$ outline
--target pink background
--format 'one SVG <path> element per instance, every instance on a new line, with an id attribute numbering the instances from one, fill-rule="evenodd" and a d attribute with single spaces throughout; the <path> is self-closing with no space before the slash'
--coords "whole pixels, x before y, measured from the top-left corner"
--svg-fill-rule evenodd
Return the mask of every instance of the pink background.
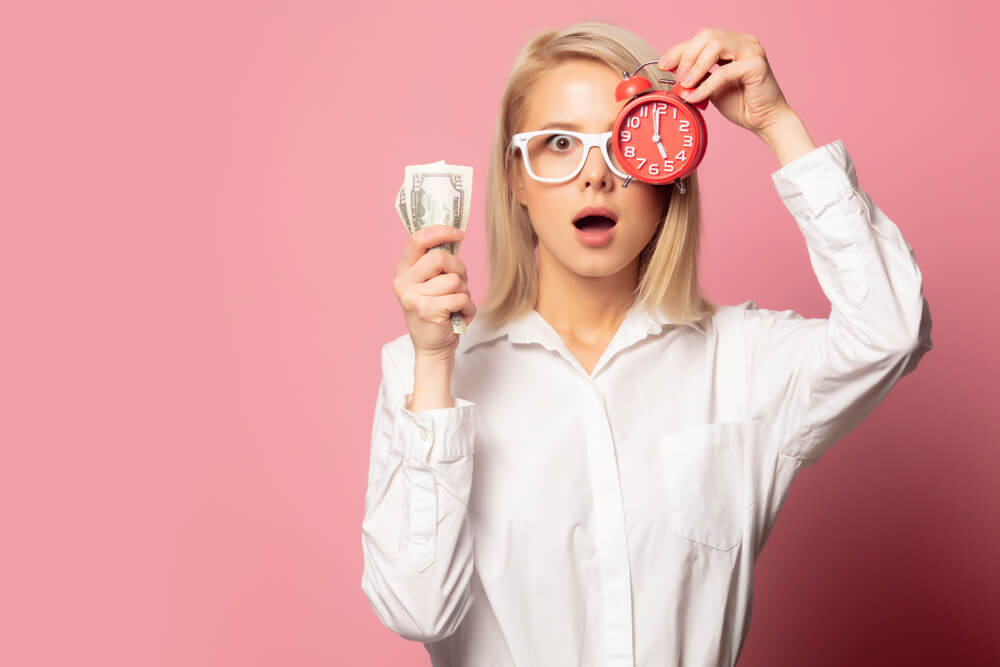
<path id="1" fill-rule="evenodd" d="M 782 88 L 819 145 L 841 138 L 855 160 L 861 185 L 900 228 L 918 256 L 934 321 L 934 349 L 869 418 L 797 481 L 758 567 L 753 624 L 740 665 L 983 664 L 997 653 L 1000 540 L 995 475 L 999 461 L 996 410 L 998 303 L 996 12 L 968 2 L 716 2 L 694 11 L 674 3 L 514 2 L 460 5 L 436 1 L 344 4 L 332 2 L 14 3 L 0 22 L 0 184 L 2 328 L 0 462 L 0 665 L 211 666 L 427 665 L 425 650 L 382 627 L 361 592 L 361 525 L 380 346 L 407 331 L 390 282 L 407 236 L 391 205 L 406 164 L 442 160 L 476 167 L 473 212 L 462 253 L 477 302 L 486 292 L 483 187 L 500 91 L 519 46 L 539 28 L 599 17 L 636 30 L 661 51 L 711 25 L 759 36 Z M 830 308 L 810 268 L 803 238 L 769 180 L 778 163 L 764 144 L 708 108 L 712 147 L 701 169 L 705 211 L 704 282 L 710 298 L 826 317 Z"/>

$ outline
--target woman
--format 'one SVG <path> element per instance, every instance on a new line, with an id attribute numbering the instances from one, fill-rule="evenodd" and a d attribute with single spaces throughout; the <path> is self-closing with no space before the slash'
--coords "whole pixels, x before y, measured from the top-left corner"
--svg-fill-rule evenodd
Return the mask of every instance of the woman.
<path id="1" fill-rule="evenodd" d="M 758 41 L 750 35 L 708 28 L 661 54 L 626 30 L 595 21 L 537 34 L 519 54 L 502 98 L 485 203 L 491 280 L 482 318 L 469 297 L 465 267 L 458 257 L 425 249 L 465 234 L 438 224 L 410 236 L 393 284 L 410 332 L 383 346 L 363 528 L 363 589 L 380 621 L 403 637 L 424 642 L 434 666 L 583 665 L 733 665 L 749 629 L 755 564 L 794 478 L 862 420 L 931 347 L 931 322 L 915 257 L 897 228 L 860 188 L 842 141 L 816 147 L 783 96 Z M 709 98 L 723 116 L 759 136 L 781 164 L 771 179 L 804 235 L 817 277 L 833 308 L 829 319 L 805 319 L 794 312 L 759 309 L 754 302 L 718 307 L 701 296 L 697 271 L 699 216 L 697 176 L 686 179 L 686 191 L 634 181 L 627 186 L 606 152 L 590 149 L 580 169 L 561 183 L 538 182 L 529 171 L 531 152 L 514 149 L 515 134 L 549 126 L 595 134 L 609 131 L 621 106 L 612 93 L 622 73 L 659 57 L 663 77 L 699 83 L 689 102 Z M 451 331 L 449 312 L 462 311 L 470 327 L 460 338 Z M 585 243 L 585 235 L 614 224 L 607 242 Z"/>

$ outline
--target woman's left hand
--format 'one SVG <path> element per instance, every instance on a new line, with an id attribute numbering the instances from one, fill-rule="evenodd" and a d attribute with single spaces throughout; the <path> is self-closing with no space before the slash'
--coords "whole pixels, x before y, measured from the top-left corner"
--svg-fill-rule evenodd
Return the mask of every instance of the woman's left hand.
<path id="1" fill-rule="evenodd" d="M 725 118 L 738 125 L 759 134 L 786 114 L 792 111 L 777 83 L 760 42 L 751 35 L 714 28 L 703 28 L 690 39 L 672 47 L 664 53 L 659 62 L 660 70 L 675 71 L 678 82 L 686 88 L 695 89 L 685 99 L 691 103 L 699 102 L 707 97 Z M 713 73 L 708 71 L 716 64 L 720 65 Z"/>

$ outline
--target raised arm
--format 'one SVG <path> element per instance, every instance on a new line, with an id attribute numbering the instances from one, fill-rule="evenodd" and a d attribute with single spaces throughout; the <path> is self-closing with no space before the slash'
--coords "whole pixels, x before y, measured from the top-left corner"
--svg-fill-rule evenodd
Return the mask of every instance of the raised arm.
<path id="1" fill-rule="evenodd" d="M 901 377 L 914 370 L 921 357 L 932 348 L 929 306 L 923 295 L 923 280 L 913 252 L 898 228 L 859 186 L 854 165 L 842 142 L 834 141 L 794 159 L 772 174 L 773 182 L 805 238 L 810 260 L 820 285 L 832 305 L 829 319 L 805 319 L 792 311 L 748 310 L 745 314 L 744 331 L 749 419 L 774 420 L 781 454 L 799 459 L 804 466 L 811 464 L 866 417 L 878 405 Z"/>
<path id="2" fill-rule="evenodd" d="M 474 403 L 451 396 L 451 378 L 458 339 L 450 324 L 450 313 L 461 311 L 470 323 L 476 313 L 467 285 L 466 270 L 459 257 L 443 251 L 427 252 L 431 247 L 461 240 L 465 233 L 444 225 L 430 225 L 410 234 L 392 282 L 410 333 L 382 347 L 382 379 L 376 401 L 362 535 L 364 562 L 362 588 L 378 617 L 388 628 L 407 639 L 432 642 L 454 633 L 472 603 L 469 584 L 473 571 L 473 542 L 466 511 L 472 482 L 474 443 Z"/>

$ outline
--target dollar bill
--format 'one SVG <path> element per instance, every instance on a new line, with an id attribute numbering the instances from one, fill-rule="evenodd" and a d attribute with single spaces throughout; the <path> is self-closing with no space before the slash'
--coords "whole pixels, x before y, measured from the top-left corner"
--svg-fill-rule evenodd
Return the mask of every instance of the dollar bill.
<path id="1" fill-rule="evenodd" d="M 405 182 L 404 185 L 400 187 L 396 200 L 396 208 L 407 231 L 411 234 L 415 231 L 410 220 L 405 197 Z"/>
<path id="2" fill-rule="evenodd" d="M 397 194 L 395 205 L 405 228 L 411 234 L 428 225 L 437 224 L 447 225 L 465 231 L 469 216 L 473 179 L 473 167 L 452 165 L 441 160 L 433 163 L 405 166 L 404 180 Z M 465 333 L 465 322 L 461 312 L 451 314 L 452 329 L 455 334 Z M 459 242 L 448 242 L 432 247 L 427 250 L 443 250 L 457 255 Z"/>

